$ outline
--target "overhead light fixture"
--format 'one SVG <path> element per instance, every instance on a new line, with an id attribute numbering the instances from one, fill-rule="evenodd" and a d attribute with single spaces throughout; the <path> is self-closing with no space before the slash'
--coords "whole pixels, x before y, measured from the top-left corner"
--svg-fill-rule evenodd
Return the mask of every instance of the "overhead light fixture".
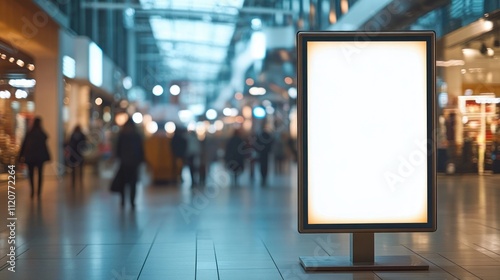
<path id="1" fill-rule="evenodd" d="M 485 43 L 483 42 L 482 42 L 479 50 L 482 55 L 487 55 L 488 51 L 488 48 L 487 48 Z"/>
<path id="2" fill-rule="evenodd" d="M 36 84 L 36 80 L 34 79 L 10 79 L 9 81 L 9 85 L 13 87 L 22 88 L 31 88 L 35 86 Z"/>

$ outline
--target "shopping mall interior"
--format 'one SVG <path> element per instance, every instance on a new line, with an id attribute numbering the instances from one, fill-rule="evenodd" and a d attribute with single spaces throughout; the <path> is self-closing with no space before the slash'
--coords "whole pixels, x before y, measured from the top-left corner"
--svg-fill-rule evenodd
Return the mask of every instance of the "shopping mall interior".
<path id="1" fill-rule="evenodd" d="M 314 280 L 318 279 L 500 279 L 500 0 L 161 0 L 0 0 L 0 279 L 260 279 Z M 363 137 L 347 164 L 324 152 L 315 163 L 306 157 L 302 108 L 305 90 L 297 43 L 297 32 L 414 32 L 431 30 L 435 33 L 435 74 L 432 78 L 432 108 L 433 150 L 427 150 L 428 199 L 424 201 L 433 226 L 424 229 L 407 226 L 405 219 L 382 227 L 344 230 L 303 230 L 310 204 L 315 204 L 307 192 L 307 165 L 320 164 L 335 171 L 350 167 L 350 178 L 367 176 L 377 147 L 358 125 L 348 125 L 349 116 L 362 116 L 371 105 L 353 96 L 351 104 L 343 104 L 342 115 L 332 109 L 318 125 L 336 138 Z M 375 257 L 408 257 L 426 264 L 426 269 L 369 267 L 361 270 L 353 259 L 354 232 L 371 232 Z M 340 271 L 308 269 L 301 256 L 352 261 Z M 396 99 L 379 101 L 401 111 L 416 105 Z M 46 136 L 35 149 L 29 139 L 34 134 Z M 46 149 L 48 157 L 30 162 L 30 157 Z M 402 117 L 386 111 L 387 123 Z M 362 216 L 379 210 L 358 207 Z M 398 126 L 393 134 L 379 129 L 377 136 L 397 135 Z M 326 170 L 322 183 L 328 184 L 332 175 Z M 42 187 L 30 181 L 42 176 Z M 342 205 L 358 204 L 348 199 Z"/>

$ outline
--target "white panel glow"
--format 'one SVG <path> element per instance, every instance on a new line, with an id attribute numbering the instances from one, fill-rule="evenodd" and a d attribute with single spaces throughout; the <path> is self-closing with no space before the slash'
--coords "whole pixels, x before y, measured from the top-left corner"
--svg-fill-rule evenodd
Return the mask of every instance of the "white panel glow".
<path id="1" fill-rule="evenodd" d="M 103 55 L 102 50 L 94 43 L 92 41 L 89 45 L 89 79 L 92 84 L 99 87 L 102 85 L 103 81 Z"/>
<path id="2" fill-rule="evenodd" d="M 76 60 L 71 57 L 67 56 L 63 56 L 63 60 L 62 62 L 63 66 L 62 69 L 63 75 L 69 78 L 75 78 L 76 72 Z"/>
<path id="3" fill-rule="evenodd" d="M 410 223 L 427 223 L 427 102 L 426 42 L 380 42 L 372 41 L 353 46 L 345 42 L 307 42 L 307 49 L 308 163 L 308 218 L 310 224 Z"/>

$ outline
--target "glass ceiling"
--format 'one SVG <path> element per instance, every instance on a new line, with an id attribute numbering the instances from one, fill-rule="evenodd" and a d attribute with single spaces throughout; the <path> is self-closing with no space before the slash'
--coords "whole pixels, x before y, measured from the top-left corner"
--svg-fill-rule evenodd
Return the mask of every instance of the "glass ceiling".
<path id="1" fill-rule="evenodd" d="M 238 11 L 243 5 L 244 0 L 139 0 L 143 9 L 163 9 L 190 14 L 202 15 L 202 17 L 196 17 L 192 18 L 168 16 L 151 15 L 149 20 L 156 43 L 162 57 L 164 64 L 169 71 L 179 77 L 188 77 L 203 81 L 216 80 L 222 66 L 225 61 L 229 45 L 235 29 L 235 23 L 215 22 L 211 20 L 213 15 L 222 14 L 238 17 Z"/>

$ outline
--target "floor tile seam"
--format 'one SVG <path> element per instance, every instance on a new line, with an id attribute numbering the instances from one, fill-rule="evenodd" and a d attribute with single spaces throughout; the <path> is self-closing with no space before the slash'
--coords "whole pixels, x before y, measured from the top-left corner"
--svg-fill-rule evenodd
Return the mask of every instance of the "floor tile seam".
<path id="1" fill-rule="evenodd" d="M 485 224 L 479 223 L 475 223 L 478 225 L 491 229 L 493 229 L 500 232 L 500 228 L 498 228 Z"/>
<path id="2" fill-rule="evenodd" d="M 430 263 L 437 267 L 446 273 L 453 277 L 460 279 L 460 278 L 456 276 L 449 271 L 439 265 L 427 258 L 421 255 L 417 252 L 406 246 L 402 244 L 400 245 L 406 248 L 413 253 L 424 259 Z M 454 262 L 450 260 L 438 253 L 434 253 L 445 259 L 449 261 L 455 265 L 461 268 L 470 273 L 476 277 L 477 277 L 476 275 L 463 268 Z"/>
<path id="3" fill-rule="evenodd" d="M 465 268 L 448 258 L 439 253 L 436 253 L 440 256 L 452 263 L 458 267 L 469 273 L 475 277 L 481 279 L 483 279 L 474 273 Z M 441 268 L 449 273 L 453 276 L 460 279 L 459 277 L 454 275 L 450 272 L 441 267 Z"/>
<path id="4" fill-rule="evenodd" d="M 473 244 L 471 245 L 467 244 L 465 245 L 473 249 L 487 257 L 495 261 L 497 261 L 496 259 L 484 253 L 477 250 L 477 248 L 474 248 L 472 245 L 473 245 L 485 250 L 498 256 L 500 256 L 500 254 L 497 253 L 491 250 L 476 243 L 471 243 Z"/>
<path id="5" fill-rule="evenodd" d="M 194 270 L 195 277 L 194 279 L 198 278 L 197 277 L 198 260 L 198 241 L 197 243 L 198 239 L 198 231 L 196 231 L 195 238 L 195 260 L 194 267 L 195 265 Z"/>
<path id="6" fill-rule="evenodd" d="M 284 280 L 284 277 L 275 260 L 269 250 L 267 246 L 262 238 L 262 237 L 259 236 L 259 238 L 269 255 L 270 256 L 273 263 L 276 269 L 280 275 L 280 277 Z"/>
<path id="7" fill-rule="evenodd" d="M 18 261 L 20 256 L 29 250 L 29 248 L 26 249 L 26 250 L 18 254 L 17 255 L 17 250 L 16 253 L 16 259 L 15 257 L 16 262 Z M 4 265 L 0 266 L 0 271 L 4 270 L 5 268 L 9 266 L 9 263 L 6 262 Z M 6 255 L 7 257 L 7 254 Z"/>
<path id="8" fill-rule="evenodd" d="M 84 249 L 88 247 L 88 244 L 83 245 L 85 246 L 75 255 L 77 256 L 81 253 L 82 253 Z"/>
<path id="9" fill-rule="evenodd" d="M 219 266 L 217 257 L 217 253 L 215 247 L 215 242 L 212 242 L 213 249 L 215 260 L 217 275 L 217 279 L 220 280 Z"/>
<path id="10" fill-rule="evenodd" d="M 140 279 L 140 277 L 148 259 L 157 238 L 160 231 L 164 224 L 165 224 L 166 220 L 163 220 L 157 229 L 152 241 L 151 242 L 147 253 L 144 259 L 144 261 L 141 267 L 137 276 L 137 279 Z"/>
<path id="11" fill-rule="evenodd" d="M 9 267 L 9 264 L 8 263 L 4 263 L 1 267 L 0 265 L 0 272 L 4 270 L 5 268 Z"/>

